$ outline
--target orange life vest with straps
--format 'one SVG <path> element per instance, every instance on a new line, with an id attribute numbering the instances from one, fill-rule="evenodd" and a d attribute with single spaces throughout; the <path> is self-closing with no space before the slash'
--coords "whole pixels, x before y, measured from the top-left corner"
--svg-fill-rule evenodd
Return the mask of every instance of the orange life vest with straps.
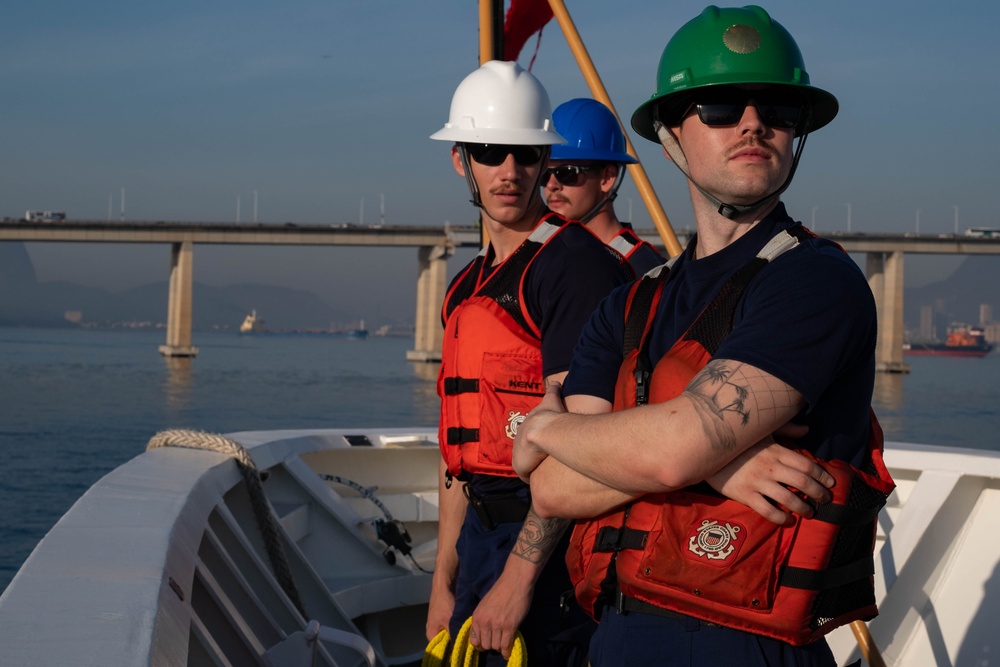
<path id="1" fill-rule="evenodd" d="M 453 283 L 445 299 L 442 314 L 445 327 L 441 366 L 437 386 L 443 405 L 439 427 L 439 445 L 450 474 L 456 477 L 461 471 L 511 477 L 517 477 L 511 466 L 513 440 L 518 426 L 529 410 L 536 406 L 544 394 L 540 332 L 524 301 L 524 279 L 529 267 L 541 249 L 569 225 L 578 225 L 555 214 L 547 215 L 520 247 L 488 276 L 484 276 L 485 248 Z"/>
<path id="2" fill-rule="evenodd" d="M 873 412 L 863 471 L 839 460 L 819 461 L 836 480 L 830 503 L 818 507 L 815 516 L 784 527 L 769 522 L 748 507 L 717 494 L 706 483 L 669 493 L 650 494 L 593 520 L 577 522 L 566 561 L 582 607 L 597 618 L 603 605 L 627 599 L 736 629 L 772 637 L 796 645 L 808 644 L 844 623 L 876 616 L 873 553 L 877 515 L 894 486 L 882 459 L 882 432 Z M 621 410 L 648 402 L 663 402 L 678 396 L 710 359 L 732 327 L 732 317 L 745 289 L 756 274 L 778 255 L 793 248 L 810 233 L 798 226 L 777 234 L 750 263 L 737 272 L 651 372 L 646 350 L 650 329 L 672 262 L 635 283 L 627 301 L 623 363 L 616 388 L 614 410 Z"/>

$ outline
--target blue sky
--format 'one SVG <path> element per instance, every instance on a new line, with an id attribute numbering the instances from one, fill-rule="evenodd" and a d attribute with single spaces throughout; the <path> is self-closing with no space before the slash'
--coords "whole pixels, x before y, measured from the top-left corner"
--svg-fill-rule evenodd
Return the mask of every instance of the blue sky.
<path id="1" fill-rule="evenodd" d="M 177 1 L 173 2 L 36 0 L 6 7 L 0 27 L 0 144 L 0 215 L 21 216 L 26 209 L 60 209 L 77 218 L 102 218 L 119 215 L 122 187 L 128 219 L 235 220 L 238 199 L 242 221 L 252 220 L 254 191 L 261 221 L 362 222 L 380 222 L 380 197 L 385 197 L 385 224 L 471 223 L 475 217 L 462 181 L 452 171 L 445 144 L 427 138 L 444 123 L 455 85 L 478 65 L 476 2 L 395 0 Z M 813 82 L 837 95 L 842 112 L 831 125 L 810 137 L 796 180 L 784 197 L 793 215 L 822 230 L 845 229 L 849 201 L 853 230 L 913 231 L 919 216 L 921 233 L 953 232 L 957 205 L 960 227 L 1000 224 L 994 208 L 999 127 L 988 114 L 1000 106 L 995 12 L 987 2 L 809 2 L 782 0 L 762 5 L 797 38 Z M 375 295 L 399 291 L 410 302 L 417 254 L 251 248 L 207 248 L 196 250 L 196 280 L 213 284 L 264 282 L 309 288 L 333 303 L 347 280 L 370 286 Z M 625 118 L 653 92 L 658 57 L 673 30 L 703 10 L 704 2 L 570 2 L 566 4 L 620 114 Z M 28 248 L 42 280 L 69 280 L 111 288 L 165 279 L 169 254 L 165 248 L 33 244 Z M 534 70 L 555 104 L 588 93 L 556 22 L 545 27 Z M 672 223 L 679 228 L 691 225 L 690 207 L 682 179 L 655 147 L 632 134 L 633 142 Z M 625 184 L 617 208 L 641 229 L 653 226 L 631 182 Z M 942 264 L 907 259 L 911 279 Z M 519 59 L 526 66 L 535 47 L 532 37 Z"/>

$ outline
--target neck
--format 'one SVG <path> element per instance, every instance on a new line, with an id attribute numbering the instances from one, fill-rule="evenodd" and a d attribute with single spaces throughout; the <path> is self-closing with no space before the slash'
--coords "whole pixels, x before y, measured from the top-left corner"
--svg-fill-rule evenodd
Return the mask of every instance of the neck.
<path id="1" fill-rule="evenodd" d="M 521 218 L 512 222 L 502 222 L 495 220 L 484 211 L 481 212 L 481 221 L 489 237 L 489 242 L 493 250 L 494 264 L 499 264 L 506 260 L 527 238 L 539 224 L 547 209 L 538 202 L 533 202 L 532 204 Z"/>
<path id="2" fill-rule="evenodd" d="M 586 227 L 603 242 L 606 244 L 612 241 L 624 227 L 617 218 L 612 207 L 608 205 L 601 209 L 591 220 L 586 223 Z"/>
<path id="3" fill-rule="evenodd" d="M 752 229 L 775 208 L 779 200 L 775 200 L 764 207 L 748 215 L 732 219 L 727 218 L 720 214 L 716 206 L 706 198 L 692 185 L 691 192 L 698 238 L 695 250 L 696 259 L 706 257 L 727 247 Z"/>

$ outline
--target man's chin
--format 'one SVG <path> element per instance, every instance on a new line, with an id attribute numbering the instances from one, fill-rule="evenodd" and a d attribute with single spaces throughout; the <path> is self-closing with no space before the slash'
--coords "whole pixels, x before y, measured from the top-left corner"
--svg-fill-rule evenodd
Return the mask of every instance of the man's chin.
<path id="1" fill-rule="evenodd" d="M 570 207 L 567 203 L 563 202 L 549 202 L 548 205 L 549 209 L 567 218 L 572 219 L 570 212 Z"/>

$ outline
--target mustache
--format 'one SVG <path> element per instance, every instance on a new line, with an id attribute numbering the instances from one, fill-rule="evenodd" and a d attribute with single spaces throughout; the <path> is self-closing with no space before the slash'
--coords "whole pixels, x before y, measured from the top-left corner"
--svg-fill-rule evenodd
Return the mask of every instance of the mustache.
<path id="1" fill-rule="evenodd" d="M 526 191 L 523 187 L 512 185 L 507 185 L 505 186 L 498 186 L 489 190 L 490 194 L 495 195 L 521 195 Z"/>
<path id="2" fill-rule="evenodd" d="M 750 135 L 738 144 L 730 148 L 728 152 L 729 156 L 733 155 L 747 149 L 757 149 L 768 153 L 769 157 L 774 155 L 777 151 L 769 143 L 755 135 Z"/>

